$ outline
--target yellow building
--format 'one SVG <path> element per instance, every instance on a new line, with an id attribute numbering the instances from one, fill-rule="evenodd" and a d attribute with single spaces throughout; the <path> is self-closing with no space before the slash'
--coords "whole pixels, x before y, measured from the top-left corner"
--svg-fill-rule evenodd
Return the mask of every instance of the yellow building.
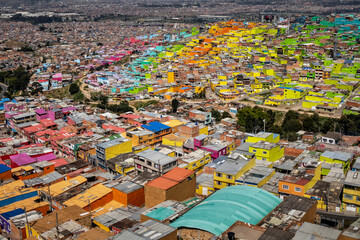
<path id="1" fill-rule="evenodd" d="M 195 171 L 198 171 L 202 169 L 204 165 L 205 165 L 211 161 L 211 157 L 209 152 L 206 151 L 201 149 L 197 149 L 196 151 L 190 153 L 183 156 L 178 160 L 179 166 L 179 167 L 184 168 Z"/>
<path id="2" fill-rule="evenodd" d="M 260 132 L 253 136 L 249 136 L 246 141 L 247 142 L 251 143 L 255 143 L 261 141 L 269 142 L 274 143 L 278 143 L 280 139 L 280 135 L 278 134 L 271 133 L 267 132 Z"/>
<path id="3" fill-rule="evenodd" d="M 123 175 L 128 175 L 126 174 L 135 170 L 134 164 L 134 160 L 133 158 L 129 158 L 125 160 L 120 162 L 115 163 L 115 170 L 119 173 Z"/>
<path id="4" fill-rule="evenodd" d="M 164 125 L 171 127 L 172 131 L 172 133 L 174 133 L 178 132 L 180 126 L 184 125 L 187 123 L 176 119 L 173 119 L 166 122 L 163 122 Z"/>
<path id="5" fill-rule="evenodd" d="M 198 195 L 202 195 L 207 196 L 215 192 L 214 183 L 214 175 L 212 174 L 208 174 L 202 173 L 204 174 L 198 175 L 196 181 L 197 185 L 196 192 Z"/>
<path id="6" fill-rule="evenodd" d="M 255 158 L 251 158 L 253 159 L 249 159 L 245 160 L 243 159 L 235 160 L 229 159 L 227 160 L 214 171 L 214 188 L 217 189 L 221 189 L 226 187 L 235 185 L 235 183 L 236 179 L 240 178 L 244 173 L 248 171 L 253 167 L 255 166 Z"/>
<path id="7" fill-rule="evenodd" d="M 331 164 L 340 164 L 343 166 L 344 174 L 349 169 L 351 161 L 352 160 L 354 155 L 351 153 L 336 151 L 334 152 L 330 151 L 326 151 L 320 155 L 320 161 L 325 162 Z M 329 169 L 323 169 L 322 171 L 322 175 L 327 175 L 327 174 L 329 171 Z"/>
<path id="8" fill-rule="evenodd" d="M 168 80 L 167 78 L 168 82 L 168 83 L 172 83 L 175 82 L 174 73 L 173 71 L 169 71 L 168 74 Z"/>
<path id="9" fill-rule="evenodd" d="M 345 211 L 349 211 L 357 213 L 360 213 L 360 172 L 356 171 L 349 171 L 347 174 L 344 184 L 342 202 L 343 200 L 343 206 Z"/>
<path id="10" fill-rule="evenodd" d="M 162 137 L 162 144 L 164 145 L 173 146 L 182 147 L 187 138 L 180 137 L 174 134 L 169 134 Z"/>
<path id="11" fill-rule="evenodd" d="M 263 166 L 255 166 L 239 178 L 235 180 L 235 184 L 238 185 L 243 185 L 257 187 L 259 188 L 266 184 L 271 178 L 275 173 L 275 169 Z"/>
<path id="12" fill-rule="evenodd" d="M 255 154 L 255 158 L 258 160 L 262 160 L 272 162 L 274 162 L 280 159 L 284 156 L 284 148 L 281 146 L 277 144 L 269 142 L 260 141 L 250 146 L 249 147 L 249 152 Z"/>
<path id="13" fill-rule="evenodd" d="M 209 135 L 209 131 L 208 126 L 204 125 L 205 124 L 200 124 L 199 127 L 199 135 L 203 134 L 208 135 Z"/>
<path id="14" fill-rule="evenodd" d="M 132 146 L 136 147 L 136 146 L 145 144 L 146 145 L 153 145 L 155 142 L 154 136 L 154 132 L 149 131 L 144 129 L 139 128 L 135 128 L 135 129 L 130 130 L 123 134 L 127 139 L 131 139 L 132 143 Z"/>
<path id="15" fill-rule="evenodd" d="M 96 153 L 98 164 L 101 168 L 106 168 L 106 161 L 117 156 L 121 154 L 126 153 L 132 152 L 132 143 L 133 142 L 128 139 L 124 138 L 118 138 L 113 140 L 104 142 L 97 145 L 96 148 Z"/>

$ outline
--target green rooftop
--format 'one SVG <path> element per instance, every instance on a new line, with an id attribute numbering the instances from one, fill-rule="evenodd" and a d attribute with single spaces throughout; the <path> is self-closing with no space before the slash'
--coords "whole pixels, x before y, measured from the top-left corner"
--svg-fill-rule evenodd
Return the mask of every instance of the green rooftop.
<path id="1" fill-rule="evenodd" d="M 202 202 L 186 213 L 170 225 L 173 227 L 179 228 L 183 227 L 199 229 L 210 232 L 218 236 L 222 234 L 226 230 L 237 221 L 240 221 L 256 225 L 260 221 L 278 205 L 282 201 L 278 197 L 262 189 L 246 186 L 238 185 L 225 188 L 218 191 L 211 195 Z"/>

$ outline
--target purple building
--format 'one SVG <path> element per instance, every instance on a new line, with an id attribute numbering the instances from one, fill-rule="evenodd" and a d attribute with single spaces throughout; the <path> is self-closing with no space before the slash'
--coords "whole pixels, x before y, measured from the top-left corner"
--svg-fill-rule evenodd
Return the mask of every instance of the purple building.
<path id="1" fill-rule="evenodd" d="M 40 120 L 49 118 L 49 114 L 48 113 L 45 109 L 41 108 L 35 110 L 37 119 Z"/>
<path id="2" fill-rule="evenodd" d="M 205 150 L 212 153 L 211 154 L 212 159 L 216 159 L 217 158 L 221 155 L 226 155 L 226 146 L 217 145 L 209 144 L 208 145 L 202 146 L 201 149 Z"/>
<path id="3" fill-rule="evenodd" d="M 57 159 L 56 155 L 52 153 L 48 153 L 48 154 L 43 155 L 36 158 L 36 161 L 39 162 L 45 161 L 49 161 Z"/>
<path id="4" fill-rule="evenodd" d="M 58 119 L 63 119 L 64 115 L 61 109 L 52 109 L 54 110 L 49 110 L 49 118 L 54 121 Z"/>
<path id="5" fill-rule="evenodd" d="M 217 158 L 221 155 L 227 155 L 226 146 L 221 145 L 217 145 L 209 143 L 209 136 L 205 135 L 206 134 L 202 134 L 198 136 L 194 138 L 194 150 L 201 149 L 202 149 L 212 153 L 211 154 L 212 159 L 216 159 Z"/>
<path id="6" fill-rule="evenodd" d="M 36 162 L 36 159 L 35 159 L 31 157 L 26 153 L 20 153 L 22 154 L 18 154 L 10 156 L 11 164 L 11 168 L 15 168 L 21 166 L 28 165 Z"/>
<path id="7" fill-rule="evenodd" d="M 202 147 L 203 146 L 208 144 L 208 140 L 209 140 L 208 136 L 204 134 L 202 134 L 200 135 L 195 137 L 194 140 L 194 150 L 201 149 Z"/>

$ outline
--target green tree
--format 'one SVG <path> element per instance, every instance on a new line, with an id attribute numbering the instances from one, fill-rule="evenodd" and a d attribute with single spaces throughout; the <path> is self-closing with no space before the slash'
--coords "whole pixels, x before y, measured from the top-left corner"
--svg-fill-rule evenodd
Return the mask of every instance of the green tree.
<path id="1" fill-rule="evenodd" d="M 221 121 L 222 117 L 221 113 L 217 110 L 213 109 L 211 111 L 211 116 L 215 118 L 216 119 L 216 123 L 217 122 Z"/>
<path id="2" fill-rule="evenodd" d="M 109 105 L 108 104 L 108 97 L 103 95 L 102 94 L 99 98 L 100 104 L 101 104 L 105 106 Z"/>
<path id="3" fill-rule="evenodd" d="M 69 88 L 69 92 L 72 96 L 73 95 L 79 92 L 80 90 L 79 86 L 75 83 L 72 83 Z"/>
<path id="4" fill-rule="evenodd" d="M 277 125 L 273 125 L 269 130 L 269 131 L 274 133 L 281 134 L 283 133 L 283 130 L 281 126 Z"/>
<path id="5" fill-rule="evenodd" d="M 291 132 L 287 133 L 287 140 L 290 141 L 294 141 L 298 140 L 299 136 L 294 132 Z"/>
<path id="6" fill-rule="evenodd" d="M 180 106 L 180 102 L 175 98 L 174 98 L 171 103 L 172 108 L 172 112 L 175 113 L 176 113 L 179 106 Z"/>
<path id="7" fill-rule="evenodd" d="M 133 112 L 133 108 L 131 107 L 127 101 L 121 101 L 123 102 L 119 102 L 121 103 L 117 105 L 108 105 L 107 108 L 110 112 L 111 111 L 115 113 L 118 113 Z"/>
<path id="8" fill-rule="evenodd" d="M 306 131 L 316 132 L 317 131 L 317 127 L 312 117 L 306 116 L 308 117 L 306 117 L 302 120 L 303 128 Z"/>
<path id="9" fill-rule="evenodd" d="M 231 114 L 229 112 L 225 111 L 222 113 L 222 119 L 227 118 L 232 118 Z"/>
<path id="10" fill-rule="evenodd" d="M 321 130 L 322 133 L 327 133 L 329 131 L 333 131 L 334 127 L 335 120 L 330 118 L 327 118 L 322 125 Z"/>
<path id="11" fill-rule="evenodd" d="M 301 130 L 302 130 L 302 125 L 299 120 L 300 119 L 291 119 L 285 122 L 285 120 L 282 125 L 283 130 L 286 132 L 297 132 Z"/>
<path id="12" fill-rule="evenodd" d="M 251 132 L 255 131 L 255 127 L 263 129 L 263 122 L 265 118 L 266 124 L 266 129 L 270 129 L 273 125 L 275 120 L 275 114 L 272 110 L 265 111 L 261 108 L 257 107 L 252 108 L 250 107 L 246 107 L 238 111 L 237 116 L 238 120 L 237 122 L 239 126 L 241 126 L 245 127 L 246 131 Z"/>
<path id="13" fill-rule="evenodd" d="M 300 114 L 298 112 L 291 110 L 289 110 L 285 115 L 284 122 L 286 122 L 293 119 L 298 119 L 300 118 Z"/>

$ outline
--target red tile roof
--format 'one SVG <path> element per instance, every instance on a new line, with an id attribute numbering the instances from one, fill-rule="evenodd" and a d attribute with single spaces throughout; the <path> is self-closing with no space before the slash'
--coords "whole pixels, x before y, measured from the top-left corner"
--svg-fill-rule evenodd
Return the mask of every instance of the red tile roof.
<path id="1" fill-rule="evenodd" d="M 193 174 L 194 174 L 194 171 L 183 168 L 176 167 L 167 173 L 162 176 L 163 177 L 176 181 L 182 181 Z"/>
<path id="2" fill-rule="evenodd" d="M 53 120 L 49 119 L 42 119 L 40 120 L 41 124 L 42 124 L 46 127 L 48 127 L 52 126 L 57 125 Z"/>
<path id="3" fill-rule="evenodd" d="M 195 173 L 193 171 L 186 169 L 176 167 L 167 173 L 151 181 L 146 184 L 147 185 L 163 189 L 165 190 L 170 188 L 181 182 L 185 179 Z"/>

